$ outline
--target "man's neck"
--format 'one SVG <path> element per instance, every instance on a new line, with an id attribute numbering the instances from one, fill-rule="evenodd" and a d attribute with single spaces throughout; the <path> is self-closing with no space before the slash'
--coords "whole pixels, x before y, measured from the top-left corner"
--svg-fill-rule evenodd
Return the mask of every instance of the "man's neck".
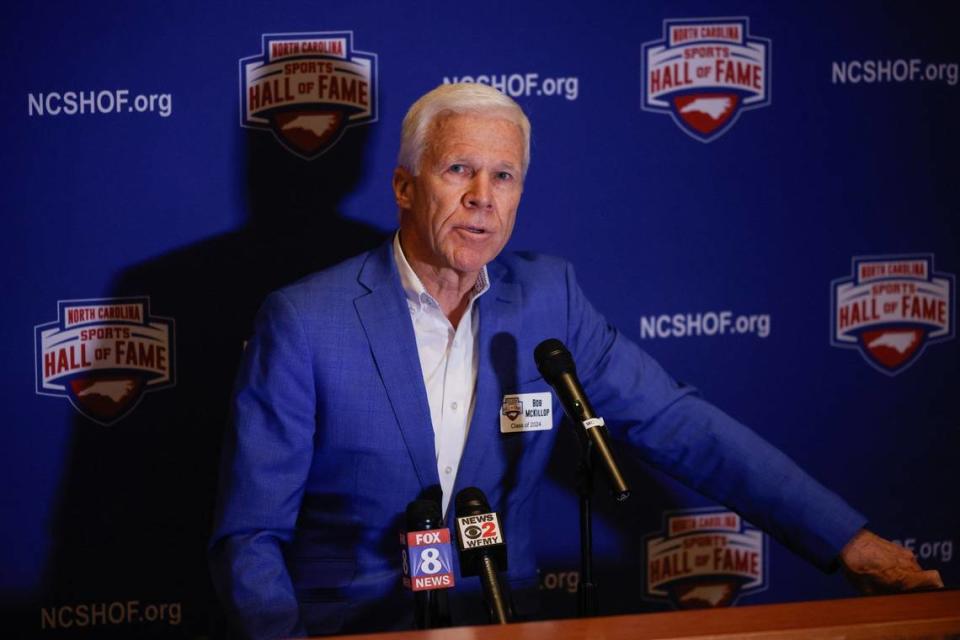
<path id="1" fill-rule="evenodd" d="M 404 278 L 414 277 L 418 282 L 405 283 L 405 288 L 417 289 L 421 288 L 435 300 L 455 330 L 474 297 L 480 282 L 484 283 L 482 289 L 486 290 L 485 268 L 472 272 L 465 272 L 439 265 L 434 261 L 422 259 L 416 249 L 405 241 L 401 231 L 394 239 L 395 254 L 401 272 L 410 274 Z"/>
<path id="2" fill-rule="evenodd" d="M 437 267 L 428 263 L 420 261 L 405 252 L 406 257 L 410 266 L 420 279 L 425 289 L 436 301 L 455 329 L 458 325 L 460 320 L 468 307 L 479 276 L 479 272 L 471 272 L 467 273 L 448 268 Z"/>

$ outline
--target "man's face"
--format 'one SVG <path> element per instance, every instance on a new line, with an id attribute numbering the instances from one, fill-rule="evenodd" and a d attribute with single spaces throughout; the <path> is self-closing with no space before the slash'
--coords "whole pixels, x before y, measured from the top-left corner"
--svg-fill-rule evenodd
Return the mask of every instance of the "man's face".
<path id="1" fill-rule="evenodd" d="M 433 122 L 421 160 L 419 176 L 411 176 L 404 168 L 397 168 L 394 177 L 394 192 L 401 211 L 401 236 L 405 253 L 409 259 L 443 269 L 450 268 L 462 274 L 475 273 L 499 254 L 511 235 L 522 190 L 523 137 L 519 126 L 503 117 L 484 115 L 444 115 Z"/>

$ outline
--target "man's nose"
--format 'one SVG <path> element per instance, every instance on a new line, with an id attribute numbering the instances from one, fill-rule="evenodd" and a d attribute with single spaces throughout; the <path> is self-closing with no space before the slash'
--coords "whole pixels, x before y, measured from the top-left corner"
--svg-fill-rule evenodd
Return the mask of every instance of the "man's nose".
<path id="1" fill-rule="evenodd" d="M 491 208 L 492 204 L 492 191 L 490 179 L 487 175 L 482 172 L 478 172 L 471 181 L 469 187 L 464 196 L 464 204 L 469 208 Z"/>

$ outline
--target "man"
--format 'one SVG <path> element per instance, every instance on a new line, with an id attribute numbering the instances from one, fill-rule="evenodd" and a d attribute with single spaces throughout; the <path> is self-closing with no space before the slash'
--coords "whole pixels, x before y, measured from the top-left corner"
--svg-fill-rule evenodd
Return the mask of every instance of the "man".
<path id="1" fill-rule="evenodd" d="M 499 413 L 503 395 L 548 391 L 531 358 L 535 344 L 549 337 L 560 338 L 571 350 L 587 392 L 614 436 L 630 442 L 643 458 L 710 497 L 733 508 L 817 565 L 828 569 L 840 557 L 848 573 L 868 591 L 941 586 L 937 572 L 922 572 L 910 553 L 863 530 L 866 519 L 804 473 L 782 453 L 669 377 L 651 358 L 607 324 L 582 295 L 569 264 L 534 254 L 500 255 L 512 231 L 529 161 L 529 122 L 515 102 L 490 87 L 470 84 L 440 86 L 417 101 L 406 116 L 393 184 L 401 225 L 393 242 L 274 293 L 265 301 L 239 377 L 235 403 L 235 428 L 225 446 L 221 493 L 210 556 L 216 584 L 235 624 L 252 637 L 272 637 L 410 626 L 411 604 L 400 588 L 396 533 L 400 515 L 411 500 L 439 485 L 446 515 L 451 497 L 466 486 L 478 486 L 502 515 L 510 556 L 506 581 L 516 596 L 536 587 L 533 505 L 557 431 L 499 432 Z M 452 595 L 455 623 L 479 622 L 475 581 L 462 580 Z"/>

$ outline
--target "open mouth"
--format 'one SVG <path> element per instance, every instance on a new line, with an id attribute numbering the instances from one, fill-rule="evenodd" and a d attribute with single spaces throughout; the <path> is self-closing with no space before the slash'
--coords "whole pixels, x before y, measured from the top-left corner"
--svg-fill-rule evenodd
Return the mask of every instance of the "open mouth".
<path id="1" fill-rule="evenodd" d="M 478 235 L 482 235 L 488 232 L 484 228 L 480 227 L 466 225 L 458 228 L 464 231 L 471 234 Z"/>

